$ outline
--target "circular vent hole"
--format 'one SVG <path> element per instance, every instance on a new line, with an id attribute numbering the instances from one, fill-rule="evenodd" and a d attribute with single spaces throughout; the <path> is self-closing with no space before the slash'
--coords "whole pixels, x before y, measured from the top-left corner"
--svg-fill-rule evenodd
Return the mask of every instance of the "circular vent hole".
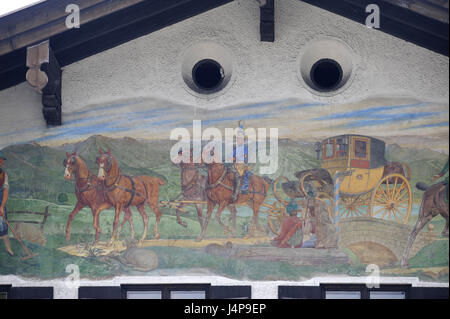
<path id="1" fill-rule="evenodd" d="M 201 89 L 206 91 L 210 91 L 214 90 L 219 87 L 222 83 L 225 76 L 224 71 L 221 65 L 217 62 L 213 60 L 209 59 L 205 59 L 198 62 L 193 68 L 192 73 L 192 77 L 196 86 Z"/>
<path id="2" fill-rule="evenodd" d="M 343 72 L 342 68 L 340 64 L 334 60 L 330 59 L 321 59 L 314 64 L 311 69 L 310 77 L 312 81 L 318 90 L 326 92 L 327 91 L 332 91 L 340 86 L 343 76 Z"/>

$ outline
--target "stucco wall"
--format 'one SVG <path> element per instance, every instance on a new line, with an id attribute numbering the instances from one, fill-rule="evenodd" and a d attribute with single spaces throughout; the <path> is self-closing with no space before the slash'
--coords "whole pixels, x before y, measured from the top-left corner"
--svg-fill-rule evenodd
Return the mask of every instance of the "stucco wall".
<path id="1" fill-rule="evenodd" d="M 70 113 L 90 105 L 113 102 L 117 100 L 147 97 L 172 101 L 176 103 L 211 109 L 244 103 L 291 98 L 329 103 L 331 113 L 333 104 L 349 103 L 375 97 L 397 97 L 448 104 L 449 92 L 449 62 L 447 58 L 375 30 L 370 30 L 356 23 L 299 1 L 291 0 L 276 1 L 276 43 L 259 42 L 259 9 L 256 1 L 240 0 L 211 11 L 65 67 L 63 71 L 63 113 Z M 354 54 L 354 74 L 351 85 L 341 94 L 329 97 L 314 95 L 299 78 L 299 65 L 302 52 L 310 42 L 326 38 L 336 38 L 349 46 Z M 222 45 L 232 53 L 233 67 L 233 83 L 221 94 L 212 99 L 198 98 L 186 89 L 181 76 L 182 58 L 185 51 L 192 45 L 202 41 L 211 41 Z M 201 283 L 206 282 L 219 285 L 252 285 L 253 298 L 277 298 L 277 285 L 315 285 L 328 282 L 364 282 L 364 278 L 318 278 L 301 282 L 257 282 L 239 281 L 213 276 L 200 275 L 185 277 L 170 276 L 117 278 L 110 281 L 83 281 L 80 285 L 117 285 L 121 283 Z M 26 82 L 17 86 L 0 92 L 0 133 L 16 127 L 33 128 L 45 133 L 46 128 L 42 115 L 40 97 Z M 13 276 L 2 276 L 0 283 L 11 283 L 18 286 L 55 286 L 55 298 L 77 298 L 76 290 L 69 290 L 61 280 L 33 282 Z M 415 278 L 384 278 L 382 282 L 409 283 L 416 285 L 448 286 L 448 284 L 424 283 Z M 14 137 L 1 134 L 2 144 L 7 144 Z M 29 139 L 34 139 L 30 132 Z"/>

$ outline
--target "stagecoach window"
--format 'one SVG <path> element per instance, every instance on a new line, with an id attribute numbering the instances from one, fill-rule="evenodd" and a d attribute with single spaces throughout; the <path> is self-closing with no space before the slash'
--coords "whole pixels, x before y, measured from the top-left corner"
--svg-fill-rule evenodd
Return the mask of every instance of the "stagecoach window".
<path id="1" fill-rule="evenodd" d="M 325 144 L 325 157 L 328 158 L 333 157 L 334 153 L 334 144 L 330 143 L 326 143 L 328 144 Z"/>
<path id="2" fill-rule="evenodd" d="M 364 160 L 367 156 L 367 143 L 364 141 L 357 140 L 356 142 L 355 140 L 355 157 L 360 158 L 364 158 Z"/>
<path id="3" fill-rule="evenodd" d="M 348 153 L 348 149 L 346 144 L 338 144 L 337 149 L 337 155 L 340 157 L 346 157 Z"/>

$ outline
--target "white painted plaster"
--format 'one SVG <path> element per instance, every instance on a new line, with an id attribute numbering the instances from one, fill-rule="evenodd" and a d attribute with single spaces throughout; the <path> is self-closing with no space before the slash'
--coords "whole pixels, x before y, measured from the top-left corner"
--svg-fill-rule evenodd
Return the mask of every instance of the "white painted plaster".
<path id="1" fill-rule="evenodd" d="M 70 112 L 90 104 L 101 103 L 120 98 L 151 97 L 170 98 L 178 102 L 206 108 L 219 108 L 246 101 L 274 100 L 289 97 L 295 97 L 323 102 L 340 103 L 362 100 L 370 96 L 405 96 L 439 102 L 448 102 L 448 58 L 376 30 L 364 26 L 326 11 L 296 0 L 276 1 L 276 43 L 261 42 L 259 32 L 259 9 L 254 1 L 240 0 L 226 5 L 73 64 L 64 68 L 63 79 L 63 93 L 64 109 Z M 341 94 L 329 98 L 313 95 L 298 79 L 300 54 L 312 41 L 333 36 L 345 43 L 355 52 L 355 77 L 351 86 Z M 229 49 L 233 54 L 236 81 L 226 93 L 211 100 L 200 99 L 182 89 L 183 83 L 180 75 L 183 53 L 193 44 L 202 41 L 213 41 Z M 328 52 L 322 52 L 325 58 Z"/>

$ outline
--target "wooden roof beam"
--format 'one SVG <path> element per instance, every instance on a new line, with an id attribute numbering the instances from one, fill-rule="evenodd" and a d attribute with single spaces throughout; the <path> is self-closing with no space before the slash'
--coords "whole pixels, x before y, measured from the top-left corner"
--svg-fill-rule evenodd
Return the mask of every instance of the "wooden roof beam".
<path id="1" fill-rule="evenodd" d="M 26 74 L 27 82 L 34 87 L 37 92 L 42 95 L 43 115 L 48 125 L 62 125 L 62 100 L 61 96 L 62 86 L 62 71 L 60 65 L 55 56 L 50 46 L 50 41 L 47 40 L 37 45 L 33 46 L 27 48 L 26 64 L 29 69 Z"/>

